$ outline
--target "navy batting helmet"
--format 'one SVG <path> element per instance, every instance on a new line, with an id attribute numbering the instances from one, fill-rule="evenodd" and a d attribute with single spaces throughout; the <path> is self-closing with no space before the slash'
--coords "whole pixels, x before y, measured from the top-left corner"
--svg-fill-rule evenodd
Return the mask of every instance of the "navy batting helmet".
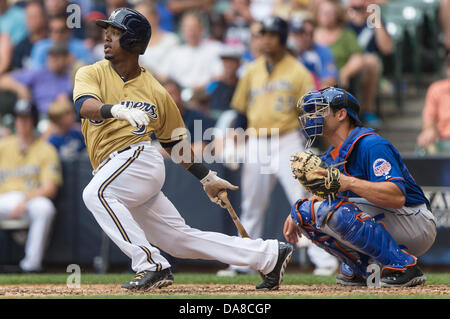
<path id="1" fill-rule="evenodd" d="M 120 44 L 123 49 L 133 53 L 144 54 L 151 37 L 151 26 L 147 19 L 140 13 L 132 9 L 126 8 L 118 8 L 112 12 L 108 20 L 96 20 L 97 25 L 105 29 L 109 26 L 125 31 L 120 38 Z"/>
<path id="2" fill-rule="evenodd" d="M 280 38 L 280 43 L 285 46 L 287 42 L 288 32 L 289 27 L 287 22 L 281 18 L 276 16 L 272 16 L 267 18 L 266 18 L 262 21 L 262 25 L 261 32 L 263 34 L 266 32 L 275 32 L 279 34 Z"/>
<path id="3" fill-rule="evenodd" d="M 22 99 L 19 99 L 15 104 L 13 109 L 12 114 L 14 117 L 23 116 L 29 116 L 33 118 L 33 121 L 35 126 L 38 124 L 39 120 L 39 112 L 37 108 L 36 104 L 31 101 L 26 100 Z"/>

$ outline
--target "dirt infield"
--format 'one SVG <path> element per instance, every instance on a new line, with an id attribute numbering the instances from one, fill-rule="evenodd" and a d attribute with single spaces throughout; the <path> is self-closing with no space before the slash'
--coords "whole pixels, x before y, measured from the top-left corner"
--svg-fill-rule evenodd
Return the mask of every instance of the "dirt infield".
<path id="1" fill-rule="evenodd" d="M 256 291 L 254 285 L 235 285 L 231 284 L 227 285 L 217 284 L 206 285 L 190 284 L 177 284 L 161 289 L 157 289 L 144 292 L 131 292 L 120 287 L 120 285 L 110 285 L 96 284 L 94 285 L 82 284 L 80 288 L 69 288 L 65 285 L 44 285 L 37 284 L 33 285 L 4 285 L 0 286 L 0 298 L 43 297 L 64 297 L 69 296 L 76 297 L 91 296 L 89 297 L 102 296 L 137 296 L 141 295 L 156 296 L 160 295 L 169 296 L 173 295 L 175 297 L 179 295 L 186 296 L 209 296 L 234 295 L 238 298 L 244 296 L 263 296 L 268 294 L 272 296 L 307 296 L 316 297 L 335 296 L 339 297 L 365 295 L 383 296 L 394 295 L 410 296 L 417 295 L 440 296 L 450 296 L 450 286 L 444 285 L 428 285 L 409 288 L 388 288 L 344 287 L 336 285 L 286 285 L 281 287 L 278 291 L 266 292 Z"/>

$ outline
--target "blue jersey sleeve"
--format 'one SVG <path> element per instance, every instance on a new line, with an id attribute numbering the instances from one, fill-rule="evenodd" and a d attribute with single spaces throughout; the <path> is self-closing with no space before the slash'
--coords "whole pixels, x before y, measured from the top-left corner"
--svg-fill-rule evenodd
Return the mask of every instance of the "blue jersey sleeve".
<path id="1" fill-rule="evenodd" d="M 387 181 L 395 183 L 406 197 L 405 180 L 402 173 L 402 164 L 399 160 L 391 145 L 382 143 L 378 143 L 371 146 L 369 150 L 366 152 L 366 165 L 365 172 L 368 180 L 372 182 L 383 182 Z"/>

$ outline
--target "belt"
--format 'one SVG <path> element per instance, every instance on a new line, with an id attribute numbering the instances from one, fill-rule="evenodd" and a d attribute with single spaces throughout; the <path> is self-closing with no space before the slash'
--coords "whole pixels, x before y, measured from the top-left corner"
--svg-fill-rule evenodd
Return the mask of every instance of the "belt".
<path id="1" fill-rule="evenodd" d="M 131 146 L 128 146 L 124 148 L 117 151 L 112 152 L 108 157 L 107 159 L 106 159 L 101 163 L 99 165 L 96 169 L 92 171 L 92 175 L 94 175 L 116 155 L 131 149 Z"/>
<path id="2" fill-rule="evenodd" d="M 130 147 L 132 146 L 128 146 L 124 148 L 118 151 L 117 150 L 117 154 L 119 154 L 132 148 Z"/>

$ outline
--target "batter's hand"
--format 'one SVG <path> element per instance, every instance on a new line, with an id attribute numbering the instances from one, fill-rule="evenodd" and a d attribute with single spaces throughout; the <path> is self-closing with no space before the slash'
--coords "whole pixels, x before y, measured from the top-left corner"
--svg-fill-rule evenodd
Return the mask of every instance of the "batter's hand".
<path id="1" fill-rule="evenodd" d="M 283 231 L 284 236 L 287 241 L 291 243 L 296 243 L 301 236 L 302 236 L 300 230 L 295 224 L 292 220 L 291 215 L 289 214 L 286 219 L 284 224 Z"/>
<path id="2" fill-rule="evenodd" d="M 231 190 L 236 190 L 240 187 L 233 185 L 227 181 L 218 177 L 215 171 L 210 170 L 207 176 L 203 178 L 200 182 L 203 184 L 203 188 L 206 193 L 211 201 L 219 205 L 224 208 L 226 207 L 224 203 L 220 200 L 218 195 L 219 193 L 228 189 Z"/>
<path id="3" fill-rule="evenodd" d="M 147 114 L 143 111 L 139 109 L 128 108 L 121 104 L 114 104 L 111 109 L 111 113 L 114 118 L 121 120 L 125 120 L 129 122 L 133 127 L 137 128 L 143 125 L 146 126 L 149 124 L 149 118 Z"/>

